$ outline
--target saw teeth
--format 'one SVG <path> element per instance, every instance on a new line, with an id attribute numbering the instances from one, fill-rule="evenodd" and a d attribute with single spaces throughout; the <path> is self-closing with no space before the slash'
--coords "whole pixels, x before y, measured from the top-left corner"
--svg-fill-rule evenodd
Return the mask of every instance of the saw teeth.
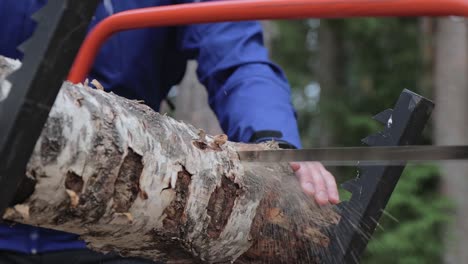
<path id="1" fill-rule="evenodd" d="M 393 109 L 387 109 L 379 113 L 374 116 L 373 115 L 373 119 L 385 125 L 389 124 L 388 123 L 388 121 L 391 117 L 393 113 Z"/>
<path id="2" fill-rule="evenodd" d="M 29 49 L 33 48 L 34 44 L 33 38 L 30 38 L 28 39 L 18 46 L 17 49 L 23 53 L 24 55 Z"/>
<path id="3" fill-rule="evenodd" d="M 39 28 L 39 23 L 37 22 L 43 21 L 47 21 L 48 8 L 49 9 L 51 8 L 49 4 L 46 4 L 46 5 L 42 7 L 34 13 L 31 15 L 30 19 L 35 22 L 35 26 L 36 28 L 31 36 L 17 47 L 17 50 L 24 54 L 26 53 L 26 51 L 34 44 L 29 44 L 32 42 L 35 42 L 30 40 L 33 39 L 34 35 L 37 30 L 38 26 Z M 49 2 L 55 1 L 58 2 L 55 0 L 49 0 Z"/>
<path id="4" fill-rule="evenodd" d="M 60 0 L 48 0 L 48 4 L 41 8 L 33 14 L 32 14 L 31 18 L 35 21 L 37 22 L 42 21 L 47 21 L 47 15 L 50 14 L 51 10 L 53 10 L 60 4 L 64 4 L 62 3 L 66 1 Z M 49 2 L 56 2 L 54 3 L 50 3 L 49 5 Z"/>
<path id="5" fill-rule="evenodd" d="M 359 192 L 362 187 L 363 186 L 359 183 L 359 179 L 354 179 L 347 181 L 341 184 L 341 187 L 346 190 L 353 194 L 357 192 Z"/>
<path id="6" fill-rule="evenodd" d="M 351 193 L 352 196 L 357 195 L 357 197 L 361 196 L 364 192 L 368 192 L 367 191 L 364 186 L 366 186 L 365 182 L 369 182 L 367 171 L 366 169 L 362 169 L 364 170 L 360 170 L 359 175 L 358 177 L 344 182 L 340 185 L 344 190 L 346 190 Z"/>
<path id="7" fill-rule="evenodd" d="M 27 61 L 29 57 L 34 56 L 34 54 L 29 54 L 31 50 L 37 49 L 37 39 L 41 37 L 41 28 L 47 28 L 50 21 L 49 14 L 58 12 L 66 7 L 67 1 L 59 0 L 48 0 L 48 3 L 42 7 L 37 11 L 31 15 L 31 19 L 36 22 L 36 28 L 31 36 L 16 48 L 23 54 L 22 67 L 7 77 L 7 80 L 11 82 L 13 85 L 16 84 L 15 80 L 20 81 L 19 78 L 15 77 L 17 72 L 22 72 L 23 66 L 29 64 Z M 35 61 L 38 58 L 34 58 Z"/>
<path id="8" fill-rule="evenodd" d="M 42 20 L 45 16 L 45 11 L 43 10 L 47 7 L 45 7 L 38 10 L 38 11 L 32 14 L 31 19 L 37 22 L 38 21 Z"/>
<path id="9" fill-rule="evenodd" d="M 386 137 L 383 132 L 378 132 L 378 133 L 370 135 L 360 141 L 363 143 L 370 146 L 383 146 L 382 141 L 385 140 Z"/>

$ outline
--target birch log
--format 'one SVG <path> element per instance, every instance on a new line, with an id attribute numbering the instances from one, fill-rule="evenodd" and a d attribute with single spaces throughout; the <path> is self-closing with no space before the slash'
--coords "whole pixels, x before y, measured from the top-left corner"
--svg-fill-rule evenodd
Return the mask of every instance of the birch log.
<path id="1" fill-rule="evenodd" d="M 143 104 L 82 85 L 64 83 L 27 167 L 27 177 L 34 182 L 34 192 L 23 202 L 8 209 L 3 217 L 7 220 L 79 234 L 89 247 L 100 252 L 116 251 L 125 256 L 134 256 L 180 263 L 227 263 L 236 261 L 240 263 L 318 263 L 317 253 L 328 245 L 329 237 L 321 230 L 339 219 L 330 208 L 318 208 L 311 199 L 303 194 L 288 164 L 270 164 L 240 163 L 237 150 L 274 148 L 274 144 L 251 145 L 228 142 L 224 135 L 210 136 L 191 126 L 155 112 Z M 11 60 L 0 58 L 0 79 L 14 66 Z"/>

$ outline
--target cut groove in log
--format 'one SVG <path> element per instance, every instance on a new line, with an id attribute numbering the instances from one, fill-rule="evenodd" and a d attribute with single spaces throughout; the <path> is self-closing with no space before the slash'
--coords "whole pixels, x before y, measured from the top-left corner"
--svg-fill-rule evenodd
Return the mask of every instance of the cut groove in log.
<path id="1" fill-rule="evenodd" d="M 102 252 L 115 251 L 125 256 L 137 256 L 155 260 L 191 263 L 199 262 L 218 263 L 234 262 L 243 263 L 319 263 L 318 253 L 328 246 L 329 238 L 322 230 L 338 221 L 338 217 L 331 207 L 320 208 L 303 193 L 288 164 L 241 163 L 237 154 L 238 150 L 275 148 L 274 144 L 240 144 L 227 141 L 224 135 L 208 136 L 191 126 L 155 112 L 145 105 L 99 90 L 94 90 L 84 86 L 64 83 L 27 168 L 27 177 L 35 186 L 24 198 L 22 203 L 10 207 L 2 218 L 7 220 L 80 234 L 89 247 Z M 10 62 L 0 57 L 0 71 Z"/>

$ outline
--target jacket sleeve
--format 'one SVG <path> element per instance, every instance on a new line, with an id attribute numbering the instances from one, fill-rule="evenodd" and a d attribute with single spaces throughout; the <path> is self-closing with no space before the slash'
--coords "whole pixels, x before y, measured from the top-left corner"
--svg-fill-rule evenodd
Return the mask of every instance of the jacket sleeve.
<path id="1" fill-rule="evenodd" d="M 260 24 L 256 22 L 229 22 L 225 23 L 201 24 L 188 26 L 181 29 L 180 43 L 183 51 L 187 52 L 198 61 L 197 73 L 200 80 L 207 88 L 209 97 L 209 104 L 216 114 L 223 129 L 231 140 L 242 142 L 259 142 L 274 139 L 280 142 L 288 143 L 299 149 L 300 141 L 297 125 L 295 112 L 290 101 L 290 87 L 282 71 L 268 59 L 268 53 L 263 44 L 263 38 Z"/>

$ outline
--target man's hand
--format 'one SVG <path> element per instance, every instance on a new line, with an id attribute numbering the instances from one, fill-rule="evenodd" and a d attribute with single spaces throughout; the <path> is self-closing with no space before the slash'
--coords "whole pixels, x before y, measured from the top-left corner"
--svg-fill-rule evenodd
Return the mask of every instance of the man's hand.
<path id="1" fill-rule="evenodd" d="M 319 162 L 295 162 L 290 164 L 292 168 L 299 180 L 302 188 L 305 193 L 314 197 L 316 201 L 320 205 L 335 204 L 339 203 L 339 196 L 335 179 L 333 175 Z"/>

